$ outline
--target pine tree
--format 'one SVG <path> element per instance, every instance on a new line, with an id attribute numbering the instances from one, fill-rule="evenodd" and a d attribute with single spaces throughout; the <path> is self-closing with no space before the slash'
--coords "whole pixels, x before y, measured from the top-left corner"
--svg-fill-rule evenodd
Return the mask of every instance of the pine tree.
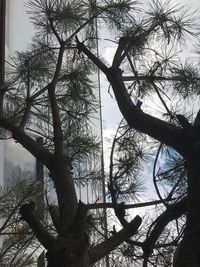
<path id="1" fill-rule="evenodd" d="M 155 158 L 153 170 L 153 180 L 158 196 L 165 206 L 165 210 L 152 223 L 143 242 L 134 242 L 135 247 L 142 248 L 143 266 L 171 266 L 170 253 L 164 257 L 163 251 L 164 247 L 175 245 L 181 240 L 174 257 L 174 267 L 200 266 L 199 251 L 200 238 L 199 233 L 199 208 L 200 204 L 199 191 L 199 117 L 198 102 L 200 81 L 199 70 L 199 64 L 188 60 L 184 64 L 183 55 L 180 51 L 187 43 L 187 38 L 195 44 L 197 35 L 195 20 L 195 14 L 189 14 L 187 10 L 178 5 L 174 5 L 169 1 L 162 2 L 153 0 L 149 7 L 144 9 L 139 21 L 136 13 L 131 25 L 122 24 L 116 39 L 117 45 L 111 66 L 107 65 L 93 53 L 90 48 L 77 38 L 77 48 L 85 54 L 105 75 L 113 90 L 118 106 L 130 129 L 142 133 L 160 143 Z M 162 104 L 162 111 L 152 114 L 146 107 L 146 101 L 151 108 L 153 104 L 149 104 L 149 95 Z M 115 206 L 117 196 L 120 192 L 115 173 L 113 185 L 109 185 L 113 203 Z M 169 231 L 166 235 L 166 227 L 172 220 L 177 220 L 177 236 L 169 239 Z M 124 219 L 124 212 L 119 212 L 116 205 L 115 213 L 122 225 L 126 223 Z M 160 185 L 164 186 L 166 199 L 164 199 Z M 180 219 L 186 214 L 186 222 Z M 139 137 L 137 143 L 143 142 Z M 193 103 L 197 103 L 193 110 Z M 120 175 L 121 170 L 117 170 Z"/>
<path id="2" fill-rule="evenodd" d="M 111 266 L 172 266 L 172 256 L 176 267 L 200 266 L 199 255 L 200 240 L 199 231 L 199 208 L 200 204 L 198 171 L 199 165 L 199 119 L 198 104 L 194 111 L 189 103 L 199 98 L 199 66 L 189 62 L 184 63 L 178 55 L 188 37 L 194 41 L 196 37 L 194 15 L 187 13 L 185 9 L 168 1 L 164 2 L 154 1 L 144 8 L 135 1 L 124 0 L 86 1 L 30 0 L 28 6 L 31 18 L 37 31 L 32 44 L 26 52 L 16 54 L 13 58 L 1 89 L 0 126 L 11 133 L 13 138 L 22 145 L 39 161 L 45 166 L 47 172 L 53 181 L 56 192 L 58 204 L 56 212 L 52 213 L 52 205 L 48 205 L 56 234 L 45 227 L 32 202 L 24 204 L 20 210 L 22 219 L 26 221 L 39 241 L 47 251 L 46 255 L 49 267 L 91 266 L 114 251 L 109 259 Z M 92 132 L 89 120 L 97 108 L 92 86 L 91 75 L 96 68 L 104 73 L 113 90 L 116 101 L 124 119 L 120 124 L 114 137 L 111 149 L 109 172 L 107 176 L 107 203 L 95 203 L 86 205 L 78 201 L 75 186 L 76 181 L 75 177 L 79 178 L 78 166 L 87 164 L 89 157 L 98 155 L 99 144 Z M 93 243 L 88 237 L 95 226 L 95 218 L 88 214 L 88 210 L 101 208 L 113 209 L 114 215 L 121 224 L 120 230 L 109 220 L 107 236 Z M 106 27 L 115 36 L 116 50 L 110 67 L 97 55 L 95 46 L 97 37 L 96 27 Z M 142 190 L 141 176 L 145 165 L 152 166 L 153 182 L 159 200 L 139 203 L 138 193 Z M 128 216 L 127 209 L 162 204 L 149 217 L 143 218 L 133 212 Z M 154 98 L 162 104 L 162 112 L 151 114 L 147 106 L 153 107 Z M 27 129 L 43 137 L 43 145 L 39 144 L 27 133 Z M 130 204 L 131 199 L 137 203 Z M 175 255 L 174 251 L 178 244 Z"/>
<path id="3" fill-rule="evenodd" d="M 0 126 L 10 133 L 12 137 L 26 149 L 39 161 L 44 165 L 46 172 L 53 181 L 57 197 L 58 207 L 57 212 L 52 213 L 52 205 L 49 205 L 50 214 L 57 234 L 47 229 L 33 202 L 25 203 L 20 209 L 21 219 L 27 222 L 38 240 L 47 251 L 46 256 L 49 267 L 58 266 L 90 266 L 105 256 L 135 232 L 139 226 L 141 221 L 139 215 L 134 219 L 115 236 L 93 246 L 89 244 L 88 235 L 87 206 L 77 199 L 74 175 L 77 171 L 79 165 L 87 164 L 88 159 L 99 155 L 99 145 L 97 139 L 92 133 L 90 120 L 97 107 L 95 100 L 91 76 L 94 70 L 94 65 L 77 50 L 75 38 L 77 36 L 84 39 L 84 44 L 93 49 L 96 44 L 96 20 L 99 16 L 107 23 L 118 28 L 122 22 L 130 21 L 131 16 L 127 15 L 131 9 L 131 1 L 104 1 L 100 3 L 93 1 L 30 0 L 27 4 L 32 21 L 36 29 L 36 33 L 33 42 L 25 52 L 17 52 L 8 64 L 8 71 L 5 75 L 5 81 L 1 86 Z M 43 138 L 43 144 L 39 144 L 31 137 L 30 132 L 36 133 Z"/>

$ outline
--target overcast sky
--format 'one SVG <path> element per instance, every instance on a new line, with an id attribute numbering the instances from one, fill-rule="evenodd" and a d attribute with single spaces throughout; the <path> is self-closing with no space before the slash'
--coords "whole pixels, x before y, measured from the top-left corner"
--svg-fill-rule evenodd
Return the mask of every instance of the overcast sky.
<path id="1" fill-rule="evenodd" d="M 117 127 L 122 118 L 121 113 L 120 113 L 113 95 L 112 89 L 109 88 L 109 85 L 104 75 L 101 75 L 101 96 L 102 100 L 103 128 L 104 143 L 105 165 L 107 169 L 109 165 L 109 160 L 107 160 L 109 157 L 111 142 L 114 135 Z M 144 198 L 149 197 L 153 199 L 156 195 L 155 190 L 152 184 L 152 168 L 153 164 L 149 162 L 144 170 L 145 187 L 149 189 L 146 195 L 144 192 L 143 196 Z M 111 42 L 102 42 L 100 48 L 101 53 L 103 57 L 107 60 L 107 62 L 111 64 L 115 50 L 116 46 Z M 199 25 L 200 23 L 200 11 L 198 10 L 200 7 L 200 0 L 191 1 L 187 0 L 177 1 L 174 0 L 174 3 L 180 3 L 183 5 L 187 5 L 193 14 L 196 10 L 199 15 Z M 110 37 L 106 34 L 101 34 L 102 39 L 107 39 Z M 192 47 L 192 51 L 187 51 L 187 54 L 191 54 L 189 53 L 194 51 Z M 162 105 L 158 104 L 162 110 L 163 109 Z"/>
<path id="2" fill-rule="evenodd" d="M 9 10 L 10 18 L 9 29 L 7 29 L 9 34 L 9 51 L 13 53 L 16 49 L 19 50 L 24 50 L 27 46 L 31 39 L 33 28 L 29 21 L 24 4 L 25 0 L 10 0 Z M 104 137 L 105 143 L 104 142 L 105 151 L 105 155 L 107 159 L 110 145 L 110 141 L 114 134 L 118 123 L 121 119 L 121 115 L 119 111 L 113 96 L 112 89 L 109 90 L 109 85 L 103 75 L 101 75 L 101 91 L 102 105 L 103 123 Z M 100 52 L 104 57 L 108 63 L 112 63 L 112 58 L 114 54 L 115 48 L 114 44 L 103 39 L 113 39 L 105 31 L 102 37 L 101 35 L 102 41 L 100 47 Z M 188 1 L 190 0 L 183 0 L 177 1 L 173 0 L 174 4 L 178 2 L 184 5 L 185 4 L 191 8 L 191 12 L 197 10 L 200 6 L 200 1 L 198 0 Z M 105 164 L 109 163 L 106 160 Z M 17 16 L 15 15 L 17 10 Z"/>
<path id="3" fill-rule="evenodd" d="M 115 133 L 115 129 L 117 124 L 121 119 L 122 118 L 115 101 L 113 96 L 112 89 L 109 90 L 109 85 L 104 75 L 101 75 L 101 85 L 102 105 L 103 121 L 104 137 L 107 141 L 110 137 L 110 135 Z M 101 34 L 101 39 L 102 41 L 100 47 L 100 52 L 103 57 L 107 60 L 107 62 L 111 64 L 113 57 L 115 51 L 116 45 L 111 42 L 107 42 L 109 41 L 104 42 L 103 39 L 107 39 L 112 38 L 106 33 Z M 199 22 L 200 20 L 200 12 L 198 9 L 200 8 L 200 0 L 195 0 L 191 1 L 187 0 L 183 0 L 177 1 L 173 0 L 174 3 L 180 3 L 180 5 L 187 5 L 191 12 L 192 13 L 196 11 L 198 11 L 197 14 L 199 14 Z M 189 54 L 192 51 L 188 51 Z"/>
<path id="4" fill-rule="evenodd" d="M 9 51 L 13 52 L 16 50 L 23 50 L 27 47 L 27 43 L 31 42 L 33 27 L 28 19 L 28 16 L 26 12 L 24 5 L 25 0 L 9 0 L 10 25 L 8 30 L 9 34 Z M 103 128 L 109 132 L 108 128 L 112 128 L 113 124 L 115 125 L 120 119 L 120 115 L 116 106 L 112 92 L 112 89 L 108 94 L 108 85 L 104 76 L 101 76 L 102 101 L 103 121 Z M 112 38 L 106 33 L 104 33 L 104 36 L 101 36 L 102 40 L 100 43 L 100 51 L 106 60 L 111 63 L 112 59 L 115 49 L 115 47 L 112 42 L 104 41 L 103 39 Z M 194 11 L 200 8 L 200 1 L 198 0 L 188 1 L 190 0 L 181 0 L 179 1 L 173 0 L 174 3 L 186 4 Z M 15 15 L 17 9 L 17 16 Z"/>

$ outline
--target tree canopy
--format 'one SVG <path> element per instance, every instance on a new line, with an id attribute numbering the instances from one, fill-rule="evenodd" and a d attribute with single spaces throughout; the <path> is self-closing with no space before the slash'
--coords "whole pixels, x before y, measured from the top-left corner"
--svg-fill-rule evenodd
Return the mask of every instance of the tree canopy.
<path id="1" fill-rule="evenodd" d="M 119 0 L 91 1 L 29 0 L 27 5 L 31 19 L 37 30 L 32 43 L 25 52 L 17 52 L 8 63 L 4 82 L 1 86 L 0 100 L 0 126 L 44 165 L 47 174 L 53 181 L 57 198 L 57 208 L 47 202 L 53 224 L 54 232 L 47 229 L 32 203 L 25 203 L 20 210 L 22 219 L 26 221 L 39 241 L 47 251 L 48 267 L 89 266 L 106 257 L 106 264 L 113 266 L 158 266 L 193 267 L 200 266 L 199 251 L 200 240 L 199 211 L 200 206 L 199 189 L 199 161 L 200 157 L 199 138 L 199 110 L 198 103 L 200 83 L 198 55 L 192 59 L 184 60 L 183 51 L 193 44 L 198 44 L 198 29 L 195 24 L 195 14 L 190 12 L 185 8 L 168 1 L 152 1 L 147 5 L 141 5 L 137 1 Z M 94 74 L 97 69 L 104 74 L 114 94 L 118 107 L 124 119 L 120 123 L 111 146 L 109 171 L 103 178 L 99 163 L 91 171 L 92 161 L 100 162 L 100 144 L 92 128 L 92 119 L 99 107 L 95 97 L 95 87 Z M 106 185 L 104 201 L 83 204 L 78 198 L 76 190 L 76 183 L 78 179 L 84 183 L 100 181 L 99 176 Z M 112 35 L 116 48 L 111 66 L 97 52 L 98 32 L 105 27 Z M 145 176 L 152 180 L 157 196 L 155 200 L 142 201 L 138 193 L 144 189 L 141 177 Z M 104 231 L 99 230 L 95 221 L 95 215 L 88 215 L 88 210 L 107 209 L 106 216 L 112 209 L 111 215 L 116 217 L 120 225 L 109 217 L 104 222 Z M 135 208 L 156 205 L 150 216 L 141 216 Z M 43 144 L 39 144 L 31 137 L 32 132 L 43 138 Z M 99 238 L 92 238 L 91 227 L 99 233 Z M 161 106 L 160 110 L 155 112 L 156 105 Z M 127 215 L 127 211 L 130 207 L 134 210 Z M 144 171 L 146 165 L 152 171 Z"/>

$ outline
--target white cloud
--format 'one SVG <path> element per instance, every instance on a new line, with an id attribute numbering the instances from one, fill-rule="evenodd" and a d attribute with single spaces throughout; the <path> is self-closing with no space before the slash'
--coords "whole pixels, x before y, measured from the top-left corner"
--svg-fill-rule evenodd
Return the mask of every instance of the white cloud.
<path id="1" fill-rule="evenodd" d="M 117 47 L 117 45 L 111 45 L 113 46 L 109 46 L 103 49 L 102 54 L 108 64 L 111 65 L 112 63 L 113 58 Z"/>

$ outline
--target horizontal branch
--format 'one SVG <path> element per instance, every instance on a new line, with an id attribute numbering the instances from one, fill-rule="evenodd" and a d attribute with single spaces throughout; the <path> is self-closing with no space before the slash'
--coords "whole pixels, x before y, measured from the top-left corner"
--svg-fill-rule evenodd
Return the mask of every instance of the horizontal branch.
<path id="1" fill-rule="evenodd" d="M 153 82 L 158 81 L 186 81 L 183 78 L 179 77 L 169 77 L 159 76 L 139 75 L 137 76 L 123 76 L 123 81 L 151 81 L 149 82 L 155 81 Z"/>
<path id="2" fill-rule="evenodd" d="M 102 258 L 107 255 L 117 247 L 125 241 L 133 236 L 137 231 L 142 221 L 140 217 L 138 216 L 137 215 L 134 219 L 118 232 L 103 242 L 90 249 L 90 263 L 93 264 L 100 260 Z"/>
<path id="3" fill-rule="evenodd" d="M 130 209 L 139 208 L 155 205 L 163 204 L 164 203 L 160 200 L 156 200 L 152 201 L 139 203 L 129 204 L 123 204 L 123 208 L 126 209 Z M 91 204 L 87 204 L 87 208 L 88 210 L 91 209 L 99 209 L 110 208 L 114 208 L 113 203 L 93 203 Z M 165 199 L 165 201 L 168 201 L 168 199 Z"/>

